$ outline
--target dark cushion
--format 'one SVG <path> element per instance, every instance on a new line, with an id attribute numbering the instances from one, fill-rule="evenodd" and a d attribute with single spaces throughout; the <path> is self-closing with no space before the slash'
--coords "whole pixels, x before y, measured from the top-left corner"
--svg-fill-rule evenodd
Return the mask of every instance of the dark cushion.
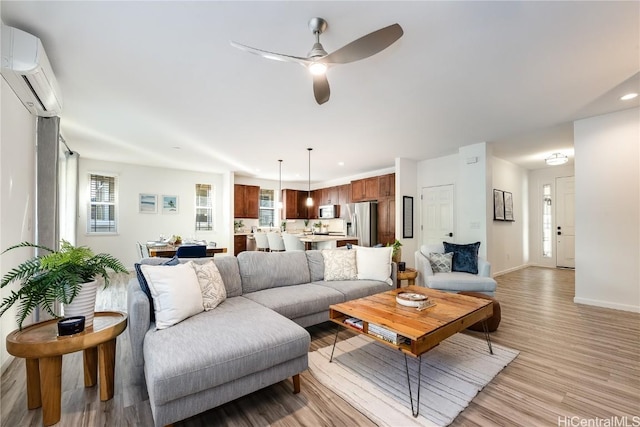
<path id="1" fill-rule="evenodd" d="M 491 300 L 493 303 L 493 316 L 486 319 L 488 331 L 493 332 L 497 329 L 500 323 L 501 319 L 501 308 L 499 302 L 494 298 L 480 292 L 462 291 L 463 292 L 458 292 L 458 294 L 470 296 L 483 299 Z M 482 322 L 477 322 L 477 323 L 467 328 L 467 329 L 480 332 L 484 331 L 482 324 Z"/>
<path id="2" fill-rule="evenodd" d="M 134 266 L 139 283 L 142 290 L 148 297 L 151 308 L 150 313 L 151 321 L 155 321 L 155 314 L 152 296 L 151 292 L 145 277 L 140 268 L 141 263 L 135 263 Z M 175 256 L 167 261 L 163 262 L 158 265 L 170 266 L 174 266 L 180 264 L 180 262 L 177 256 Z"/>
<path id="3" fill-rule="evenodd" d="M 470 244 L 462 245 L 445 242 L 443 242 L 445 253 L 453 252 L 452 271 L 465 272 L 473 274 L 478 274 L 478 255 L 480 244 L 480 242 Z"/>

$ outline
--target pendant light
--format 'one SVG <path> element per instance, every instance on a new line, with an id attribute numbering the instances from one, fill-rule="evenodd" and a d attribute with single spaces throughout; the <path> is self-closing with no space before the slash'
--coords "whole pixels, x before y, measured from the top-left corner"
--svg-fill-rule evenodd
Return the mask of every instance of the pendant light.
<path id="1" fill-rule="evenodd" d="M 313 199 L 311 198 L 310 187 L 310 157 L 312 149 L 313 148 L 307 148 L 308 152 L 308 179 L 308 196 L 306 200 L 306 206 L 309 207 L 313 206 Z"/>
<path id="2" fill-rule="evenodd" d="M 278 210 L 283 208 L 282 197 L 282 164 L 283 160 L 279 159 L 281 160 L 278 160 L 279 164 L 279 191 L 276 199 L 277 201 L 277 206 Z"/>

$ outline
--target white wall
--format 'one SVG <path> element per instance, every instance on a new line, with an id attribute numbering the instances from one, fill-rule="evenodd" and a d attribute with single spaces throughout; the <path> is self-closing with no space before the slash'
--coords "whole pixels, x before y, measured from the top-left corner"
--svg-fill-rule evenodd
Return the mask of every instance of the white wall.
<path id="1" fill-rule="evenodd" d="M 458 154 L 417 162 L 417 183 L 418 199 L 424 188 L 445 185 L 454 185 L 455 196 L 454 236 L 452 240 L 461 244 L 481 241 L 479 255 L 486 258 L 488 249 L 487 236 L 487 190 L 488 186 L 487 181 L 490 177 L 487 161 L 487 148 L 485 143 L 480 143 L 460 148 Z M 422 201 L 418 200 L 417 223 L 416 227 L 420 227 L 422 220 Z M 421 232 L 418 247 L 424 239 Z"/>
<path id="2" fill-rule="evenodd" d="M 491 198 L 489 203 L 490 211 L 488 218 L 491 238 L 488 257 L 491 261 L 492 267 L 492 274 L 501 274 L 524 267 L 528 263 L 529 249 L 529 238 L 528 179 L 526 170 L 514 164 L 499 158 L 493 157 L 491 162 L 492 168 L 492 184 L 489 191 Z M 492 195 L 493 189 L 511 192 L 513 196 L 514 208 L 514 222 L 498 221 L 493 221 L 493 200 Z"/>
<path id="3" fill-rule="evenodd" d="M 463 244 L 481 241 L 479 255 L 488 259 L 488 252 L 491 242 L 488 241 L 488 223 L 492 217 L 487 216 L 490 184 L 490 163 L 488 159 L 486 142 L 470 145 L 459 148 L 458 165 L 459 180 L 456 187 L 457 233 L 456 241 Z"/>
<path id="4" fill-rule="evenodd" d="M 35 214 L 34 210 L 35 194 L 35 131 L 36 121 L 35 116 L 31 116 L 1 77 L 0 96 L 1 100 L 0 125 L 0 251 L 23 241 L 34 242 L 34 228 Z M 0 361 L 3 373 L 12 358 L 6 351 L 6 336 L 18 326 L 15 320 L 16 310 L 15 306 L 4 314 L 0 320 Z M 34 254 L 30 249 L 19 249 L 0 256 L 0 271 L 3 276 L 11 269 Z M 11 291 L 20 288 L 18 283 L 0 290 L 0 299 L 4 299 Z M 28 318 L 24 324 L 30 324 L 32 319 Z"/>
<path id="5" fill-rule="evenodd" d="M 89 246 L 96 253 L 104 252 L 115 255 L 130 269 L 139 258 L 136 247 L 136 241 L 144 242 L 158 238 L 161 233 L 166 236 L 179 235 L 185 238 L 193 237 L 216 242 L 219 247 L 226 247 L 231 254 L 233 250 L 233 228 L 229 213 L 231 211 L 229 199 L 233 199 L 228 187 L 233 180 L 225 175 L 150 167 L 88 159 L 84 159 L 80 152 L 78 244 Z M 116 174 L 118 178 L 118 233 L 114 235 L 90 235 L 86 233 L 89 179 L 89 173 L 101 173 Z M 214 189 L 214 232 L 195 231 L 195 184 L 211 184 Z M 158 194 L 158 214 L 139 214 L 138 200 L 140 193 Z M 162 194 L 179 196 L 179 214 L 162 214 L 160 206 Z"/>
<path id="6" fill-rule="evenodd" d="M 396 158 L 395 196 L 395 233 L 396 239 L 402 243 L 401 252 L 401 259 L 409 267 L 415 267 L 415 259 L 414 255 L 415 251 L 419 249 L 420 243 L 420 219 L 419 215 L 420 201 L 420 195 L 417 191 L 415 183 L 417 182 L 417 169 L 418 161 L 401 158 Z M 403 204 L 403 196 L 408 196 L 413 197 L 413 238 L 403 238 L 403 217 L 404 213 Z"/>
<path id="7" fill-rule="evenodd" d="M 636 108 L 578 121 L 574 123 L 575 149 L 576 205 L 576 271 L 575 302 L 632 311 L 640 313 L 640 110 Z"/>
<path id="8" fill-rule="evenodd" d="M 529 172 L 528 180 L 529 202 L 528 200 L 529 222 L 529 259 L 528 264 L 532 265 L 552 268 L 556 268 L 556 239 L 552 237 L 552 257 L 543 257 L 542 238 L 543 187 L 543 185 L 547 184 L 551 185 L 552 208 L 555 207 L 556 194 L 555 190 L 556 178 L 574 176 L 574 167 L 572 163 L 560 166 L 550 166 L 540 169 L 534 170 Z M 552 231 L 555 231 L 555 215 L 553 215 L 554 219 L 552 226 Z"/>

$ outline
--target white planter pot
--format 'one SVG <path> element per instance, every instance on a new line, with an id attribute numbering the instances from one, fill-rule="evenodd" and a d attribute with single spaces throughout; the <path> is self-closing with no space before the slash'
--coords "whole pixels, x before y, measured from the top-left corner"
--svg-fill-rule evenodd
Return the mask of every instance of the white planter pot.
<path id="1" fill-rule="evenodd" d="M 64 304 L 64 317 L 81 316 L 85 316 L 85 329 L 91 327 L 92 327 L 94 316 L 98 282 L 96 280 L 82 284 L 79 292 L 70 304 Z"/>

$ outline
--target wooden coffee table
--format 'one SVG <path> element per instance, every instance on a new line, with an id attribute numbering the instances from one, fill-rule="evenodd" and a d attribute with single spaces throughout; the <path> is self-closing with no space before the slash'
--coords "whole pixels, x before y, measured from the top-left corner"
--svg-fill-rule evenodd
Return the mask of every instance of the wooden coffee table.
<path id="1" fill-rule="evenodd" d="M 482 322 L 489 351 L 493 355 L 490 338 L 485 320 L 493 315 L 493 301 L 414 286 L 409 286 L 330 306 L 330 320 L 359 334 L 364 334 L 385 345 L 398 349 L 404 353 L 410 401 L 413 416 L 417 417 L 419 413 L 421 374 L 421 356 L 447 338 L 478 322 Z M 434 305 L 423 310 L 397 304 L 395 296 L 401 292 L 411 292 L 426 295 Z M 406 342 L 394 344 L 369 333 L 369 324 L 375 324 L 406 338 Z M 418 361 L 417 402 L 415 412 L 413 401 L 407 359 L 407 355 L 416 357 Z M 356 318 L 362 320 L 362 330 L 345 323 L 346 318 Z M 336 332 L 330 362 L 332 359 L 340 327 Z"/>
<path id="2" fill-rule="evenodd" d="M 100 375 L 100 399 L 105 402 L 114 396 L 114 378 L 116 347 L 116 337 L 124 331 L 127 325 L 127 314 L 119 312 L 96 312 L 93 325 L 80 333 L 68 336 L 57 337 L 57 323 L 59 319 L 53 319 L 37 323 L 12 332 L 6 338 L 7 351 L 14 356 L 26 359 L 27 387 L 27 401 L 28 409 L 43 408 L 43 424 L 47 426 L 57 423 L 61 417 L 61 385 L 62 355 L 83 350 L 85 387 L 94 386 L 97 382 L 98 366 Z"/>

